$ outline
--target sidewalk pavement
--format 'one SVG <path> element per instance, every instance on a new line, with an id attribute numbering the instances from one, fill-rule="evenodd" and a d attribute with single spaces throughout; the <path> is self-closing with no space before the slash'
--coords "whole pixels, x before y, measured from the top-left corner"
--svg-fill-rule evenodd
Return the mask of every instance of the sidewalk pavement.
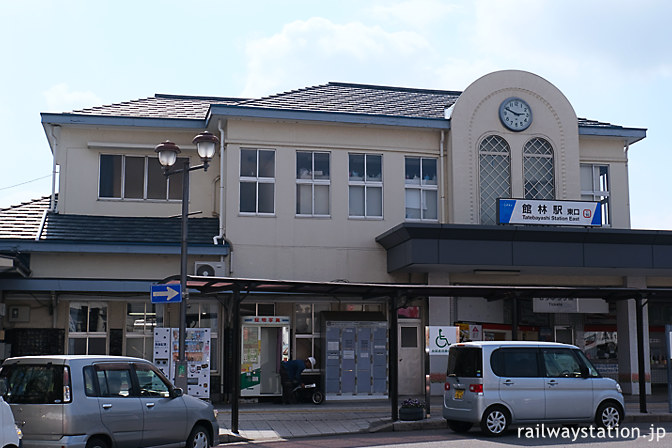
<path id="1" fill-rule="evenodd" d="M 272 403 L 241 403 L 239 410 L 239 434 L 231 433 L 231 410 L 229 405 L 215 405 L 219 412 L 218 419 L 220 426 L 220 444 L 243 441 L 260 441 L 279 440 L 304 437 L 367 432 L 416 430 L 446 428 L 446 423 L 442 416 L 442 396 L 433 396 L 430 402 L 430 415 L 421 421 L 391 421 L 391 408 L 388 400 L 355 400 L 349 401 L 327 400 L 321 405 L 306 404 L 284 405 Z M 669 411 L 666 392 L 657 392 L 647 396 L 647 413 L 640 413 L 639 396 L 626 395 L 626 423 L 647 423 L 672 422 L 672 415 Z"/>

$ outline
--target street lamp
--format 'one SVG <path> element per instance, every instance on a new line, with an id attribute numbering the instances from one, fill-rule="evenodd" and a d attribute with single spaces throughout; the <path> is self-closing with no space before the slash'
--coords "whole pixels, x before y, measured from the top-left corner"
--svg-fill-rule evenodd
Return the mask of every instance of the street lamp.
<path id="1" fill-rule="evenodd" d="M 187 388 L 187 364 L 185 350 L 186 318 L 186 312 L 188 296 L 187 279 L 188 232 L 189 172 L 195 170 L 202 169 L 206 171 L 219 143 L 219 139 L 208 131 L 204 131 L 196 136 L 192 142 L 197 145 L 197 152 L 203 163 L 197 166 L 190 167 L 189 157 L 185 158 L 182 169 L 170 169 L 175 165 L 180 149 L 176 144 L 168 140 L 156 146 L 155 150 L 166 177 L 177 174 L 182 173 L 183 188 L 182 193 L 182 206 L 181 221 L 180 282 L 182 297 L 180 304 L 179 337 L 179 347 L 178 362 L 176 363 L 175 384 L 186 392 Z"/>

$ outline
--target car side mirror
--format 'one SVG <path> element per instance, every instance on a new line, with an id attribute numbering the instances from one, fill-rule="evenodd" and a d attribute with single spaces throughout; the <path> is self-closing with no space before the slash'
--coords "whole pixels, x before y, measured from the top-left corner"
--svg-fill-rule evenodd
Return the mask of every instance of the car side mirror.
<path id="1" fill-rule="evenodd" d="M 170 393 L 171 398 L 177 398 L 183 396 L 184 392 L 183 393 L 183 389 L 176 387 L 171 390 L 171 395 Z"/>

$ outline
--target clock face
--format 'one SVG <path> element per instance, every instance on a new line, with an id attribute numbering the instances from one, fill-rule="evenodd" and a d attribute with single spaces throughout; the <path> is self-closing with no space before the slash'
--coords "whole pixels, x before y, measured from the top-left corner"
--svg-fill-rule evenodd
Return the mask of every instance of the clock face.
<path id="1" fill-rule="evenodd" d="M 532 112 L 530 106 L 523 100 L 519 98 L 511 97 L 502 102 L 499 109 L 499 116 L 502 123 L 505 127 L 513 131 L 521 131 L 527 129 L 532 122 Z"/>

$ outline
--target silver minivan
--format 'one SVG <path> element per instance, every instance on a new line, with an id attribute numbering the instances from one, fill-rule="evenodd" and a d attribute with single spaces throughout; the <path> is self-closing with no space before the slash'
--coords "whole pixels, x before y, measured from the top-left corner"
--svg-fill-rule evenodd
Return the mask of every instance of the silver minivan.
<path id="1" fill-rule="evenodd" d="M 144 359 L 113 356 L 39 356 L 8 358 L 0 369 L 0 377 L 7 380 L 6 401 L 10 404 L 17 424 L 23 432 L 23 444 L 25 448 L 40 447 L 117 448 L 130 447 L 175 447 L 204 448 L 218 444 L 219 428 L 213 406 L 205 401 L 186 395 L 168 381 L 158 368 Z"/>
<path id="2" fill-rule="evenodd" d="M 600 427 L 609 428 L 615 427 L 622 421 L 624 414 L 624 402 L 621 388 L 615 380 L 602 377 L 582 351 L 574 345 L 556 343 L 513 341 L 486 341 L 454 344 L 450 347 L 448 361 L 447 376 L 444 389 L 443 414 L 450 428 L 457 432 L 467 432 L 476 422 L 487 435 L 500 435 L 512 424 L 553 423 L 565 424 L 594 423 Z"/>

